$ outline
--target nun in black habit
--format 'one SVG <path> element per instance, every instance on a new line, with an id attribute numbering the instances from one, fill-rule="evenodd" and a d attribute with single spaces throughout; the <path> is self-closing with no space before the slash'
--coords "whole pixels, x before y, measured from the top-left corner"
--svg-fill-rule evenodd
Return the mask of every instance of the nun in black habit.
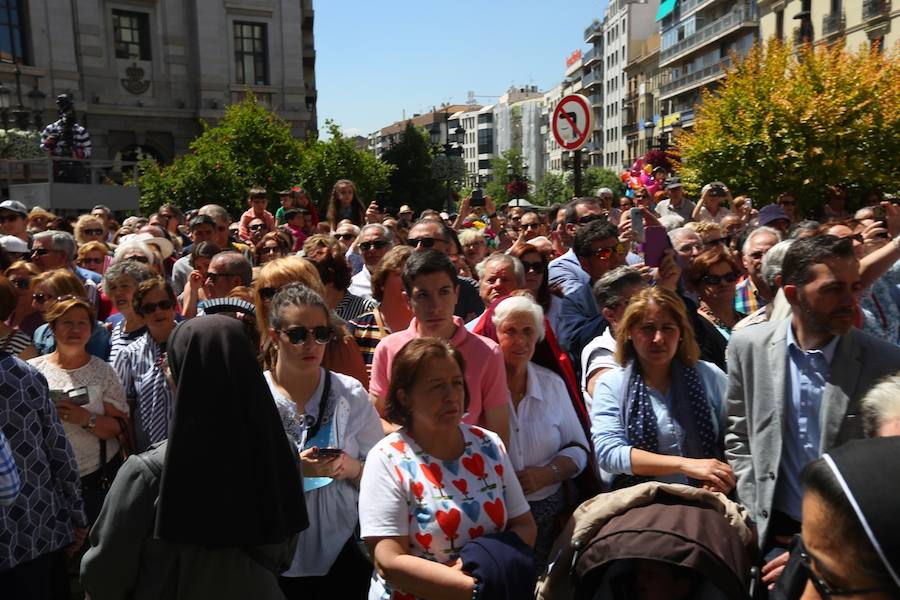
<path id="1" fill-rule="evenodd" d="M 284 432 L 270 392 L 240 322 L 225 316 L 202 316 L 183 323 L 170 335 L 167 351 L 172 377 L 176 384 L 176 397 L 168 440 L 155 445 L 144 454 L 130 457 L 119 471 L 90 536 L 91 546 L 81 564 L 82 581 L 92 600 L 127 598 L 142 599 L 199 598 L 267 600 L 283 598 L 276 577 L 290 565 L 298 534 L 308 523 L 297 456 Z"/>

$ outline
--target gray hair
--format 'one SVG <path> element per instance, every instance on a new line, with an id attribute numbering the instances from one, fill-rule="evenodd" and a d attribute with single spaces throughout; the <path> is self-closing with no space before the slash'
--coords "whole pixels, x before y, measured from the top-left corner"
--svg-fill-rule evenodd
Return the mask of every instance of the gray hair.
<path id="1" fill-rule="evenodd" d="M 213 204 L 206 204 L 198 210 L 198 214 L 204 214 L 210 216 L 215 222 L 223 222 L 227 224 L 231 222 L 230 216 L 226 209 L 219 205 Z"/>
<path id="2" fill-rule="evenodd" d="M 473 228 L 467 228 L 458 233 L 458 237 L 459 241 L 462 246 L 475 242 L 479 240 L 484 240 L 484 235 L 480 230 Z"/>
<path id="3" fill-rule="evenodd" d="M 863 426 L 866 437 L 876 437 L 879 429 L 884 423 L 900 419 L 900 372 L 885 378 L 867 392 L 861 402 L 861 406 L 863 421 Z"/>
<path id="4" fill-rule="evenodd" d="M 677 246 L 679 241 L 689 236 L 702 240 L 701 236 L 694 230 L 685 226 L 684 226 L 668 231 L 669 238 L 673 246 Z"/>
<path id="5" fill-rule="evenodd" d="M 157 261 L 157 256 L 145 241 L 131 239 L 118 245 L 114 254 L 115 261 L 120 261 L 129 250 L 136 249 L 146 257 L 150 263 L 155 264 Z"/>
<path id="6" fill-rule="evenodd" d="M 345 220 L 338 223 L 335 228 L 334 231 L 343 226 L 349 226 L 353 232 L 356 237 L 359 237 L 361 231 L 359 227 L 348 220 Z"/>
<path id="7" fill-rule="evenodd" d="M 495 262 L 502 262 L 507 266 L 512 268 L 519 288 L 525 288 L 525 276 L 524 267 L 521 261 L 512 255 L 502 254 L 491 254 L 478 263 L 475 268 L 479 280 L 483 279 L 486 270 L 489 265 Z"/>
<path id="8" fill-rule="evenodd" d="M 607 187 L 601 187 L 596 190 L 594 195 L 597 197 L 602 197 L 608 195 L 611 200 L 614 196 L 613 191 Z"/>
<path id="9" fill-rule="evenodd" d="M 620 266 L 606 273 L 595 283 L 592 289 L 595 300 L 600 309 L 612 307 L 624 301 L 624 292 L 629 287 L 641 284 L 643 280 L 639 271 L 632 266 Z"/>
<path id="10" fill-rule="evenodd" d="M 249 260 L 243 254 L 233 251 L 225 251 L 216 254 L 211 260 L 224 265 L 224 267 L 227 271 L 240 277 L 242 286 L 250 286 L 252 281 L 252 266 Z"/>
<path id="11" fill-rule="evenodd" d="M 492 317 L 492 323 L 498 331 L 505 320 L 515 314 L 526 314 L 532 317 L 534 323 L 538 341 L 544 340 L 545 334 L 545 329 L 543 308 L 534 301 L 530 295 L 513 295 L 502 300 L 495 308 Z"/>
<path id="12" fill-rule="evenodd" d="M 51 230 L 38 233 L 33 236 L 33 241 L 44 240 L 48 240 L 50 245 L 50 249 L 64 252 L 66 256 L 66 261 L 68 262 L 73 260 L 76 254 L 77 246 L 75 238 L 67 232 L 55 230 Z"/>
<path id="13" fill-rule="evenodd" d="M 782 241 L 782 235 L 780 231 L 774 228 L 767 226 L 759 226 L 751 231 L 745 238 L 742 248 L 742 252 L 744 255 L 748 254 L 752 239 L 758 235 L 767 234 L 774 237 L 777 243 Z"/>
<path id="14" fill-rule="evenodd" d="M 107 269 L 103 276 L 102 283 L 104 291 L 108 296 L 110 293 L 110 283 L 124 277 L 131 278 L 137 284 L 141 282 L 159 276 L 147 266 L 137 261 L 129 260 L 114 263 Z"/>
<path id="15" fill-rule="evenodd" d="M 779 242 L 769 249 L 763 257 L 760 269 L 760 275 L 762 279 L 769 287 L 773 293 L 778 289 L 776 285 L 776 276 L 781 275 L 783 261 L 786 254 L 794 240 L 788 239 Z"/>
<path id="16" fill-rule="evenodd" d="M 288 307 L 317 307 L 321 308 L 329 325 L 331 320 L 331 313 L 323 298 L 315 291 L 299 282 L 292 282 L 279 289 L 273 298 L 270 306 L 268 318 L 270 327 L 276 330 L 281 330 L 283 325 L 283 310 Z"/>
<path id="17" fill-rule="evenodd" d="M 681 215 L 674 213 L 670 213 L 658 218 L 661 225 L 669 232 L 673 231 L 684 226 L 686 220 Z"/>
<path id="18" fill-rule="evenodd" d="M 371 223 L 363 226 L 360 231 L 359 236 L 361 236 L 369 230 L 376 230 L 380 232 L 385 240 L 392 244 L 393 244 L 393 232 L 387 227 L 382 224 L 378 223 Z"/>

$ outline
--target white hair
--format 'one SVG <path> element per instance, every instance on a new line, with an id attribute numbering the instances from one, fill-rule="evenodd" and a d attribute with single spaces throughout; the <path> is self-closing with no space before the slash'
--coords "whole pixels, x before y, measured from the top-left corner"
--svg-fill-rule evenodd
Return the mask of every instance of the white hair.
<path id="1" fill-rule="evenodd" d="M 864 430 L 867 437 L 875 437 L 882 424 L 900 419 L 900 373 L 883 379 L 869 391 L 861 401 L 861 406 Z"/>
<path id="2" fill-rule="evenodd" d="M 751 231 L 746 237 L 742 249 L 742 254 L 746 255 L 749 253 L 749 249 L 753 239 L 754 238 L 759 235 L 767 234 L 774 237 L 776 239 L 776 243 L 781 242 L 783 237 L 780 231 L 774 228 L 767 226 L 759 226 Z"/>
<path id="3" fill-rule="evenodd" d="M 515 295 L 502 300 L 496 307 L 492 316 L 492 321 L 496 329 L 499 331 L 501 324 L 508 318 L 514 314 L 526 314 L 532 317 L 537 335 L 537 341 L 544 340 L 545 334 L 544 316 L 543 309 L 528 295 Z"/>
<path id="4" fill-rule="evenodd" d="M 158 259 L 156 254 L 153 251 L 148 244 L 140 240 L 134 240 L 132 239 L 119 244 L 116 249 L 114 255 L 114 260 L 117 261 L 121 260 L 129 250 L 135 249 L 148 258 L 149 264 L 156 264 Z"/>
<path id="5" fill-rule="evenodd" d="M 685 223 L 685 219 L 681 215 L 674 213 L 670 213 L 658 218 L 661 225 L 665 228 L 668 233 L 676 229 L 683 227 Z"/>
<path id="6" fill-rule="evenodd" d="M 781 274 L 783 262 L 786 254 L 788 250 L 794 241 L 789 239 L 777 243 L 764 254 L 760 269 L 760 276 L 773 293 L 778 289 L 776 283 L 776 277 Z"/>
<path id="7" fill-rule="evenodd" d="M 473 228 L 467 228 L 458 233 L 458 238 L 460 243 L 463 247 L 468 244 L 477 242 L 479 240 L 484 240 L 484 235 L 480 230 Z"/>
<path id="8" fill-rule="evenodd" d="M 493 263 L 500 262 L 511 268 L 516 279 L 517 284 L 520 289 L 525 287 L 525 275 L 524 266 L 518 258 L 507 254 L 499 253 L 501 254 L 490 254 L 475 266 L 476 273 L 478 277 L 479 281 L 483 279 L 488 266 Z"/>

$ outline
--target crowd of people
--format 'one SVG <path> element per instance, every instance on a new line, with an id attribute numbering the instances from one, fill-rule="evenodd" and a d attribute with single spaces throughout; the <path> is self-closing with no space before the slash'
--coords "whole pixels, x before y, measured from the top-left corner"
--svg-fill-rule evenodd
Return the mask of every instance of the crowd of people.
<path id="1" fill-rule="evenodd" d="M 186 212 L 173 204 L 118 222 L 105 206 L 68 218 L 9 199 L 0 204 L 0 595 L 10 598 L 217 598 L 480 599 L 533 597 L 540 576 L 542 598 L 573 597 L 547 591 L 575 572 L 577 519 L 632 507 L 638 492 L 658 503 L 717 503 L 746 537 L 747 560 L 761 569 L 753 598 L 900 597 L 900 519 L 895 500 L 900 471 L 900 205 L 871 196 L 851 215 L 848 190 L 834 185 L 812 221 L 787 191 L 761 207 L 717 181 L 704 185 L 696 202 L 687 198 L 677 176 L 654 172 L 653 185 L 617 200 L 609 188 L 548 208 L 518 198 L 500 206 L 463 199 L 456 214 L 364 203 L 351 180 L 337 181 L 320 217 L 315 203 L 299 185 L 279 192 L 275 214 L 269 189 L 252 187 L 240 216 L 212 203 Z M 602 598 L 693 598 L 702 583 L 679 567 L 634 557 L 617 566 L 617 593 Z"/>

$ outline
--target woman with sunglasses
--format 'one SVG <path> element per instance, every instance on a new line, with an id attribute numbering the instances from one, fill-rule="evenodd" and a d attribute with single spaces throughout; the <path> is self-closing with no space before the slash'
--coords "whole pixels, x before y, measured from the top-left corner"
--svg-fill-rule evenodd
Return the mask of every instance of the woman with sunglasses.
<path id="1" fill-rule="evenodd" d="M 546 255 L 540 252 L 536 246 L 528 243 L 520 244 L 516 243 L 509 252 L 510 255 L 520 259 L 524 268 L 525 276 L 525 287 L 532 295 L 543 310 L 551 327 L 555 328 L 557 323 L 562 299 L 551 293 L 549 283 L 549 271 L 548 267 L 549 261 Z"/>
<path id="2" fill-rule="evenodd" d="M 320 295 L 298 282 L 280 288 L 271 301 L 267 335 L 277 349 L 278 359 L 274 367 L 264 373 L 288 435 L 298 447 L 310 527 L 301 534 L 291 567 L 281 578 L 282 590 L 289 599 L 332 597 L 354 599 L 365 599 L 372 567 L 356 546 L 354 531 L 358 522 L 358 490 L 364 461 L 368 452 L 382 437 L 381 423 L 361 384 L 351 377 L 331 372 L 321 366 L 326 346 L 336 334 L 329 309 Z"/>
<path id="3" fill-rule="evenodd" d="M 60 297 L 72 297 L 85 298 L 85 287 L 77 276 L 67 269 L 56 269 L 41 273 L 32 279 L 32 304 L 36 311 L 41 314 L 45 322 L 35 330 L 33 337 L 34 344 L 39 354 L 43 355 L 55 352 L 56 342 L 53 330 L 45 317 Z M 92 328 L 86 347 L 88 353 L 105 361 L 109 359 L 110 347 L 110 335 L 108 329 L 94 318 Z"/>
<path id="4" fill-rule="evenodd" d="M 23 332 L 9 326 L 5 322 L 16 307 L 17 301 L 16 288 L 6 277 L 0 276 L 0 353 L 8 353 L 24 360 L 36 357 L 37 353 L 29 336 Z"/>
<path id="5" fill-rule="evenodd" d="M 729 253 L 721 247 L 705 251 L 694 259 L 687 273 L 687 284 L 691 290 L 698 294 L 699 300 L 698 314 L 713 324 L 724 340 L 729 340 L 733 326 L 746 315 L 735 310 L 734 305 L 737 281 L 740 276 L 740 269 Z"/>
<path id="6" fill-rule="evenodd" d="M 122 458 L 117 455 L 120 448 L 117 437 L 127 431 L 128 408 L 122 386 L 114 370 L 104 360 L 89 354 L 86 348 L 94 323 L 93 308 L 81 297 L 63 296 L 48 309 L 45 316 L 56 340 L 56 346 L 52 352 L 29 361 L 46 379 L 58 413 L 75 454 L 79 469 L 89 527 L 98 516 L 106 493 L 104 480 L 112 481 Z"/>
<path id="7" fill-rule="evenodd" d="M 167 341 L 176 324 L 176 297 L 170 284 L 161 278 L 156 277 L 140 282 L 133 294 L 132 310 L 146 325 L 146 332 L 139 338 L 119 353 L 113 365 L 123 385 L 134 421 L 134 453 L 144 452 L 149 446 L 167 438 L 169 421 L 173 399 L 172 391 L 167 382 L 164 370 Z"/>
<path id="8" fill-rule="evenodd" d="M 273 260 L 287 256 L 291 250 L 291 246 L 286 238 L 286 234 L 279 231 L 274 231 L 264 234 L 254 248 L 254 265 L 259 267 Z"/>
<path id="9" fill-rule="evenodd" d="M 32 303 L 32 282 L 34 277 L 40 274 L 40 270 L 34 263 L 23 261 L 16 261 L 7 268 L 3 273 L 13 286 L 16 294 L 16 304 L 13 310 L 4 321 L 8 326 L 15 328 L 27 334 L 29 338 L 33 337 L 34 332 L 43 322 L 42 316 L 34 307 Z"/>
<path id="10" fill-rule="evenodd" d="M 105 243 L 106 239 L 106 232 L 104 224 L 98 218 L 88 214 L 84 214 L 79 217 L 74 226 L 74 233 L 76 241 L 80 244 L 86 244 L 93 241 Z"/>
<path id="11" fill-rule="evenodd" d="M 684 302 L 674 292 L 661 287 L 643 289 L 633 296 L 616 331 L 616 362 L 620 365 L 601 375 L 596 384 L 591 409 L 592 438 L 599 467 L 606 483 L 616 488 L 651 480 L 691 484 L 728 494 L 736 482 L 732 469 L 724 460 L 723 440 L 726 423 L 725 401 L 727 377 L 717 366 L 699 359 L 700 353 Z"/>
<path id="12" fill-rule="evenodd" d="M 80 267 L 101 275 L 105 272 L 111 261 L 111 257 L 106 244 L 98 241 L 90 241 L 80 245 L 77 253 L 76 264 Z"/>

